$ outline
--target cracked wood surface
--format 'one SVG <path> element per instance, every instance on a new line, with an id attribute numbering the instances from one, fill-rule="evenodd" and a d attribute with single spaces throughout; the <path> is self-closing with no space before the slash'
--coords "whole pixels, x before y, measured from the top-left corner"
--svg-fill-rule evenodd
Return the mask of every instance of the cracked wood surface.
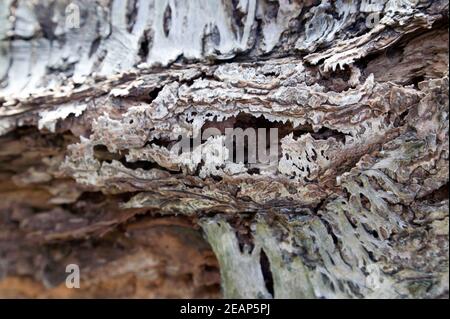
<path id="1" fill-rule="evenodd" d="M 162 297 L 327 298 L 448 298 L 448 152 L 448 1 L 184 1 L 119 0 L 88 2 L 72 1 L 80 10 L 80 28 L 67 28 L 67 1 L 0 1 L 0 297 Z M 191 136 L 215 127 L 219 132 L 237 128 L 278 128 L 278 159 L 275 164 L 202 160 L 200 149 L 179 153 L 175 147 L 180 135 Z M 72 262 L 81 265 L 81 289 L 66 289 L 64 267 Z M 202 141 L 202 152 L 225 151 L 222 134 Z M 379 21 L 367 23 L 369 14 L 378 13 Z"/>

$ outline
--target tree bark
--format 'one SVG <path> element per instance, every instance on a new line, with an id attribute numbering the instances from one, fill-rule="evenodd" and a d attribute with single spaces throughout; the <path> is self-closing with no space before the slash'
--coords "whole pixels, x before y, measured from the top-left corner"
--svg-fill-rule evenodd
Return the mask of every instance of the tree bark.
<path id="1" fill-rule="evenodd" d="M 51 1 L 4 0 L 0 2 L 0 276 L 0 297 L 154 297 L 322 298 L 448 298 L 449 146 L 448 127 L 448 1 L 414 0 L 345 1 L 201 0 L 196 1 L 144 0 Z M 227 129 L 278 129 L 276 162 L 267 164 L 204 156 L 204 152 L 237 152 L 223 144 Z M 220 132 L 186 152 L 176 150 L 180 136 L 193 138 L 209 129 Z M 81 283 L 77 290 L 66 286 L 67 265 L 79 265 Z M 248 138 L 246 148 L 254 147 Z"/>

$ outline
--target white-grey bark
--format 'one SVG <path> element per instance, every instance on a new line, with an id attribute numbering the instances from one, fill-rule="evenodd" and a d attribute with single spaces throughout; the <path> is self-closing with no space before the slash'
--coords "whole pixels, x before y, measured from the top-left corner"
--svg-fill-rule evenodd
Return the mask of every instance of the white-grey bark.
<path id="1" fill-rule="evenodd" d="M 0 1 L 0 196 L 0 295 L 25 296 L 217 297 L 219 281 L 224 296 L 254 298 L 432 298 L 448 296 L 448 1 L 386 0 L 374 1 L 170 0 L 24 1 Z M 226 158 L 203 157 L 201 152 L 230 151 L 223 143 L 227 128 L 278 128 L 277 163 L 238 163 Z M 180 137 L 212 129 L 220 133 L 202 142 L 201 147 L 185 152 L 174 151 Z M 69 291 L 64 287 L 63 270 L 68 262 L 81 264 L 83 290 Z"/>

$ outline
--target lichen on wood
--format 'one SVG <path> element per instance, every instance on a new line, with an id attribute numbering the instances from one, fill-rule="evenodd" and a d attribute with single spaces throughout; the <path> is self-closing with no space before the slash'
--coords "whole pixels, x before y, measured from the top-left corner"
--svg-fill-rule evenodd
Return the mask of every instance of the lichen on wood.
<path id="1" fill-rule="evenodd" d="M 448 298 L 449 145 L 448 132 L 448 1 L 381 0 L 377 1 L 167 0 L 36 0 L 0 1 L 0 265 L 0 297 L 210 297 L 267 298 Z M 225 144 L 227 129 L 241 129 L 277 128 L 278 136 L 257 152 L 269 154 L 269 144 L 277 149 L 274 162 L 233 161 L 234 146 Z M 64 285 L 67 263 L 81 266 L 81 289 L 69 289 Z M 200 141 L 194 148 L 180 151 L 180 136 L 195 144 L 195 137 L 213 129 L 217 134 Z M 218 152 L 225 157 L 205 157 Z"/>

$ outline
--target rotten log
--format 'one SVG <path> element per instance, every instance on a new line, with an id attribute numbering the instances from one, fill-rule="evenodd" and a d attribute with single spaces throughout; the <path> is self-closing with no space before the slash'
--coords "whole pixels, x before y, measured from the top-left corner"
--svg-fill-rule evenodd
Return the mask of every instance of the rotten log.
<path id="1" fill-rule="evenodd" d="M 449 145 L 448 130 L 448 1 L 414 0 L 344 1 L 200 0 L 179 1 L 163 0 L 1 0 L 0 11 L 0 297 L 154 297 L 321 298 L 448 298 Z M 224 140 L 226 129 L 277 129 L 275 162 L 234 161 Z M 187 151 L 177 149 L 181 135 L 190 141 L 210 128 L 220 132 Z M 80 289 L 66 287 L 66 265 L 80 266 Z M 210 157 L 215 151 L 224 152 L 229 157 Z"/>

